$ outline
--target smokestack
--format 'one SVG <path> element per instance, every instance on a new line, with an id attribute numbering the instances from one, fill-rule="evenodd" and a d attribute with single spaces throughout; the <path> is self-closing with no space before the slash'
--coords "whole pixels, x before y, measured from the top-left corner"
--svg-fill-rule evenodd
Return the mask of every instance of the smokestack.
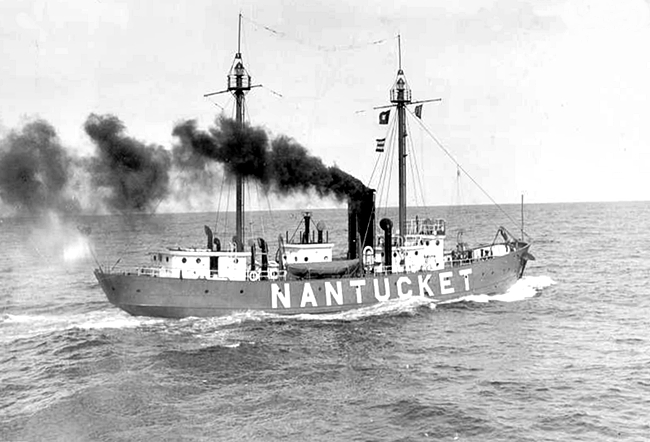
<path id="1" fill-rule="evenodd" d="M 355 259 L 358 255 L 358 250 L 361 250 L 367 246 L 374 247 L 375 225 L 375 190 L 366 188 L 356 193 L 348 198 L 348 259 Z"/>

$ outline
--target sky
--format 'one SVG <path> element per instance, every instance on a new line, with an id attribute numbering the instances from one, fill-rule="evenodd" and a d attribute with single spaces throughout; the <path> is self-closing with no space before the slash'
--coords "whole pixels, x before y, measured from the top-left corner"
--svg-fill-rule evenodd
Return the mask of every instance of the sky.
<path id="1" fill-rule="evenodd" d="M 123 121 L 132 137 L 169 148 L 175 143 L 171 130 L 178 121 L 195 118 L 203 128 L 211 124 L 222 109 L 231 116 L 233 101 L 227 94 L 204 99 L 204 93 L 223 90 L 237 46 L 237 16 L 242 13 L 242 55 L 254 83 L 263 85 L 247 95 L 247 119 L 275 135 L 290 135 L 329 165 L 335 165 L 368 183 L 377 159 L 374 139 L 386 136 L 386 126 L 378 126 L 376 106 L 387 105 L 398 66 L 397 34 L 401 34 L 402 64 L 415 100 L 442 98 L 424 106 L 422 122 L 462 167 L 498 203 L 518 203 L 523 193 L 529 203 L 650 200 L 650 150 L 650 73 L 650 3 L 646 1 L 527 0 L 411 1 L 381 0 L 372 2 L 295 0 L 245 1 L 29 0 L 0 2 L 0 134 L 6 134 L 38 116 L 52 123 L 65 147 L 79 155 L 91 155 L 94 146 L 82 128 L 89 113 L 114 114 Z M 455 165 L 428 136 L 414 132 L 411 139 L 425 205 L 482 204 L 491 202 L 464 174 L 458 180 Z M 388 197 L 389 204 L 397 204 L 394 193 Z M 410 128 L 417 129 L 418 123 L 411 119 Z"/>

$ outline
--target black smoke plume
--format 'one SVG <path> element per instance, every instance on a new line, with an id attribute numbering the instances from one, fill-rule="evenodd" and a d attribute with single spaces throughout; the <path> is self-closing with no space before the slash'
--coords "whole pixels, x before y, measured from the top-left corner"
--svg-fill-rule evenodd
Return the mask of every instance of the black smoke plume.
<path id="1" fill-rule="evenodd" d="M 61 145 L 55 130 L 50 124 L 43 120 L 37 120 L 26 124 L 20 131 L 11 131 L 0 143 L 0 200 L 15 207 L 19 214 L 28 215 L 38 215 L 48 210 L 64 213 L 76 212 L 80 209 L 77 204 L 65 194 L 66 186 L 71 170 L 72 160 Z"/>
<path id="2" fill-rule="evenodd" d="M 189 120 L 179 124 L 173 129 L 173 135 L 177 136 L 182 143 L 175 149 L 175 159 L 181 157 L 180 152 L 192 152 L 189 156 L 185 153 L 190 162 L 201 168 L 206 158 L 214 160 L 223 165 L 226 172 L 229 176 L 241 176 L 245 178 L 253 178 L 266 185 L 268 179 L 267 172 L 268 154 L 267 150 L 268 140 L 266 132 L 260 128 L 255 128 L 247 125 L 243 127 L 234 120 L 225 118 L 219 118 L 216 126 L 205 132 L 198 130 L 195 120 Z"/>
<path id="3" fill-rule="evenodd" d="M 121 212 L 146 211 L 153 209 L 155 205 L 167 196 L 169 188 L 169 170 L 171 166 L 171 154 L 161 146 L 149 145 L 125 135 L 125 126 L 116 116 L 90 114 L 83 127 L 98 149 L 97 155 L 91 163 L 93 185 L 99 188 L 108 189 L 109 193 L 106 202 L 110 208 Z"/>
<path id="4" fill-rule="evenodd" d="M 208 132 L 198 130 L 194 120 L 189 120 L 179 124 L 174 128 L 173 134 L 178 137 L 181 143 L 176 148 L 176 152 L 193 151 L 192 155 L 185 153 L 185 157 L 199 168 L 205 163 L 201 159 L 211 159 L 223 164 L 229 174 L 255 179 L 263 185 L 267 191 L 275 191 L 283 195 L 313 190 L 322 196 L 334 196 L 340 199 L 351 197 L 355 198 L 366 193 L 366 188 L 362 182 L 334 166 L 330 167 L 325 166 L 320 158 L 310 155 L 307 149 L 289 137 L 279 136 L 270 143 L 264 129 L 247 125 L 240 125 L 234 120 L 221 117 Z M 178 152 L 174 157 L 180 157 Z"/>
<path id="5" fill-rule="evenodd" d="M 365 194 L 366 188 L 360 181 L 335 167 L 328 167 L 293 139 L 282 135 L 271 140 L 264 129 L 247 125 L 242 126 L 232 119 L 220 117 L 208 131 L 198 130 L 195 120 L 189 120 L 175 126 L 173 133 L 179 141 L 171 150 L 145 143 L 127 135 L 124 124 L 117 116 L 90 114 L 84 124 L 84 129 L 96 147 L 94 154 L 88 157 L 71 156 L 61 144 L 53 127 L 42 119 L 30 122 L 21 129 L 12 131 L 0 141 L 0 201 L 16 208 L 18 214 L 39 215 L 49 212 L 60 214 L 76 213 L 82 210 L 90 212 L 150 212 L 163 200 L 186 208 L 196 204 L 204 208 L 224 173 L 229 177 L 240 176 L 257 181 L 266 192 L 276 192 L 281 195 L 312 191 L 320 195 L 354 199 Z"/>

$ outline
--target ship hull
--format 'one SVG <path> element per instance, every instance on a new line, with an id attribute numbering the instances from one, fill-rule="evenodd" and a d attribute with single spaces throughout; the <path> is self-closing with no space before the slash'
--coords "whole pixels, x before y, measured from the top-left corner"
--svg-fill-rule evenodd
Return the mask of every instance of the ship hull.
<path id="1" fill-rule="evenodd" d="M 394 299 L 403 299 L 415 296 L 424 296 L 438 302 L 456 299 L 469 295 L 503 293 L 521 277 L 527 260 L 529 246 L 525 245 L 506 255 L 434 271 L 325 279 L 274 281 L 226 281 L 220 280 L 163 278 L 125 273 L 106 273 L 100 270 L 95 271 L 96 278 L 112 304 L 133 315 L 171 318 L 224 316 L 239 311 L 256 311 L 286 315 L 332 313 L 369 306 Z"/>

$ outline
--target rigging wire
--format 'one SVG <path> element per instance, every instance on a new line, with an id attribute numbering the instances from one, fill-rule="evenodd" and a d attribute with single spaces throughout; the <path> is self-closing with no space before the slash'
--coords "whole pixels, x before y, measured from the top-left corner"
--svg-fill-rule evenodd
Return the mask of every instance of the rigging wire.
<path id="1" fill-rule="evenodd" d="M 384 163 L 378 181 L 379 184 L 386 183 L 380 187 L 380 198 L 379 196 L 380 205 L 383 209 L 383 216 L 387 216 L 387 209 L 390 196 L 390 190 L 391 186 L 393 169 L 390 160 L 393 156 L 395 148 L 395 144 L 393 140 L 395 139 L 395 132 L 397 129 L 396 118 L 392 118 L 387 139 L 387 151 L 384 157 Z M 382 202 L 383 197 L 383 204 Z"/>
<path id="2" fill-rule="evenodd" d="M 382 154 L 383 153 L 379 152 L 379 155 L 376 156 L 376 158 L 369 180 L 366 182 L 371 183 L 377 170 L 377 166 L 379 165 L 380 159 L 382 158 Z"/>
<path id="3" fill-rule="evenodd" d="M 410 151 L 409 158 L 409 164 L 411 168 L 411 173 L 410 175 L 413 183 L 414 195 L 415 202 L 417 207 L 418 201 L 418 190 L 420 199 L 421 207 L 425 207 L 423 184 L 419 171 L 418 163 L 415 150 L 412 139 L 412 137 L 407 137 L 407 155 Z M 406 119 L 407 133 L 411 133 L 408 119 Z"/>
<path id="4" fill-rule="evenodd" d="M 223 190 L 225 181 L 225 177 L 226 176 L 222 177 L 221 187 L 219 193 L 219 197 L 217 206 L 217 210 L 215 222 L 214 232 L 217 232 L 218 227 L 219 223 L 220 212 L 221 206 L 221 202 L 223 194 Z"/>
<path id="5" fill-rule="evenodd" d="M 290 35 L 282 31 L 280 31 L 258 22 L 242 14 L 242 18 L 256 27 L 266 31 L 279 38 L 285 39 L 322 52 L 333 52 L 348 51 L 367 48 L 367 47 L 381 44 L 398 38 L 396 37 L 398 36 L 368 41 L 361 43 L 348 45 L 336 46 L 315 45 L 302 39 Z"/>
<path id="6" fill-rule="evenodd" d="M 224 228 L 222 232 L 223 238 L 227 238 L 228 227 L 229 223 L 229 217 L 227 216 L 229 209 L 230 204 L 232 187 L 234 187 L 230 185 L 227 185 L 226 188 L 227 189 L 226 194 L 226 209 L 224 212 Z M 224 175 L 224 179 L 223 177 L 224 183 L 227 179 Z"/>
<path id="7" fill-rule="evenodd" d="M 266 233 L 264 219 L 262 215 L 262 200 L 267 200 L 270 207 L 270 202 L 268 202 L 268 193 L 260 191 L 260 185 L 257 181 L 255 184 L 257 197 L 257 201 L 259 216 L 259 221 L 261 228 L 262 237 L 266 237 Z M 269 215 L 271 219 L 271 222 L 274 222 L 272 213 L 269 209 Z"/>
<path id="8" fill-rule="evenodd" d="M 452 161 L 477 187 L 516 227 L 520 224 L 512 218 L 492 197 L 461 165 L 454 157 L 443 145 L 431 131 L 426 127 L 422 121 L 417 121 L 421 127 L 435 142 L 438 146 Z M 526 232 L 522 232 L 526 237 L 531 238 Z M 409 109 L 408 111 L 412 116 L 413 114 Z"/>
<path id="9" fill-rule="evenodd" d="M 252 201 L 251 188 L 252 187 L 247 179 L 243 179 L 243 186 L 247 195 L 245 201 L 245 205 L 248 201 L 248 206 L 249 210 L 244 212 L 249 213 L 253 212 L 252 211 L 251 202 Z M 253 227 L 254 223 L 253 222 L 253 217 L 250 217 L 248 221 L 249 227 L 249 240 L 255 237 Z M 244 234 L 245 232 L 245 225 L 244 227 Z M 242 237 L 242 241 L 244 240 Z"/>

